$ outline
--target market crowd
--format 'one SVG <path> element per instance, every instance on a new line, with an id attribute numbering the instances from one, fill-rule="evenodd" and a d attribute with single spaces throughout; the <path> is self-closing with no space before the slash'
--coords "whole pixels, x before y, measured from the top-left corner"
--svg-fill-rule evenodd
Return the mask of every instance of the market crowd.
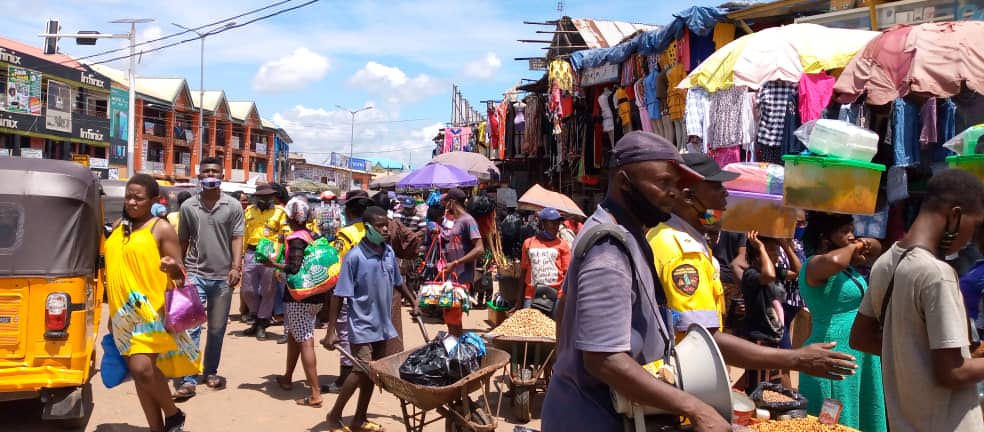
<path id="1" fill-rule="evenodd" d="M 682 154 L 664 138 L 648 132 L 629 132 L 615 144 L 608 193 L 586 221 L 549 207 L 524 214 L 512 204 L 491 211 L 509 269 L 501 269 L 500 293 L 492 295 L 489 275 L 495 271 L 483 217 L 470 214 L 488 197 L 454 188 L 418 196 L 350 191 L 340 197 L 325 191 L 316 203 L 277 184 L 260 184 L 251 198 L 221 193 L 222 163 L 213 157 L 201 160 L 200 191 L 179 196 L 180 210 L 166 215 L 158 206 L 159 186 L 149 175 L 134 175 L 127 183 L 124 210 L 107 241 L 108 290 L 111 309 L 110 329 L 127 362 L 152 431 L 181 431 L 186 416 L 174 403 L 193 399 L 199 385 L 223 389 L 220 360 L 235 287 L 240 286 L 240 319 L 250 325 L 243 335 L 265 341 L 268 326 L 284 324 L 285 368 L 275 384 L 290 391 L 299 360 L 309 392 L 296 404 L 321 408 L 324 392 L 339 393 L 326 419 L 331 430 L 383 430 L 367 418 L 375 383 L 345 354 L 337 380 L 326 387 L 319 384 L 315 338 L 327 349 L 341 348 L 361 363 L 403 351 L 400 312 L 405 299 L 414 317 L 421 314 L 414 286 L 423 278 L 453 276 L 470 291 L 475 305 L 502 306 L 510 312 L 533 307 L 556 319 L 558 331 L 557 355 L 542 411 L 543 430 L 621 430 L 626 419 L 613 407 L 612 392 L 668 413 L 646 417 L 647 425 L 673 427 L 685 416 L 697 431 L 730 430 L 731 425 L 704 400 L 656 378 L 640 365 L 663 364 L 693 324 L 709 329 L 726 362 L 747 372 L 735 387 L 750 392 L 763 381 L 792 387 L 789 371 L 800 371 L 798 390 L 808 402 L 807 413 L 818 415 L 826 398 L 841 402 L 840 423 L 865 431 L 908 430 L 984 430 L 976 384 L 984 379 L 984 361 L 971 356 L 971 336 L 979 328 L 980 279 L 975 238 L 984 219 L 984 185 L 967 171 L 943 170 L 929 179 L 926 196 L 906 235 L 893 245 L 855 235 L 854 219 L 848 215 L 798 211 L 795 238 L 783 239 L 721 230 L 729 193 L 723 184 L 738 177 L 704 154 Z M 165 298 L 161 287 L 172 284 L 195 286 L 208 314 L 204 344 L 201 327 L 178 334 L 165 331 L 157 313 Z M 333 290 L 299 299 L 291 294 L 290 277 L 301 273 L 307 249 L 326 239 L 338 254 L 339 272 Z M 461 310 L 443 309 L 439 314 L 451 335 L 462 336 Z M 342 410 L 357 392 L 356 413 L 348 427 L 342 423 Z M 268 254 L 268 243 L 283 245 L 280 257 Z"/>

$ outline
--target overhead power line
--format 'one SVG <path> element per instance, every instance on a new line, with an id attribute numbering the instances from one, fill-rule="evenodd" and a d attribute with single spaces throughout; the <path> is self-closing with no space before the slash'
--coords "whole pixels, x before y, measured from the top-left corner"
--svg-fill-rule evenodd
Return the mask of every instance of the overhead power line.
<path id="1" fill-rule="evenodd" d="M 192 29 L 170 34 L 154 39 L 133 44 L 137 47 L 169 39 L 189 33 L 193 30 L 197 31 L 231 21 L 246 16 L 261 12 L 265 10 L 277 7 L 295 0 L 283 0 L 255 9 L 230 17 L 199 26 Z M 107 50 L 97 53 L 78 58 L 74 58 L 65 62 L 73 62 L 85 60 L 92 58 L 129 50 L 129 46 Z"/>
<path id="2" fill-rule="evenodd" d="M 321 0 L 310 0 L 306 2 L 292 7 L 279 10 L 276 12 L 258 17 L 242 23 L 222 28 L 212 33 L 213 35 L 225 32 L 234 29 L 243 27 L 253 23 L 271 18 L 295 10 L 311 5 Z M 197 42 L 200 38 L 196 35 L 195 37 L 164 45 L 147 50 L 140 51 L 134 54 L 138 56 L 159 51 L 176 46 L 191 42 Z M 106 60 L 90 63 L 92 65 L 104 64 L 120 60 L 128 59 L 132 55 L 123 55 Z"/>

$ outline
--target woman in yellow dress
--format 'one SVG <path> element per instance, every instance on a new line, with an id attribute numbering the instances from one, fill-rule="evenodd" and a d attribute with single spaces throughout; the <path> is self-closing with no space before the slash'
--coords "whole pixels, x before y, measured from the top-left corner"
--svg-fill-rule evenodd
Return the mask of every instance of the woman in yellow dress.
<path id="1" fill-rule="evenodd" d="M 186 332 L 170 333 L 164 327 L 165 292 L 171 283 L 178 285 L 183 284 L 184 274 L 178 237 L 168 222 L 151 214 L 151 208 L 160 193 L 159 186 L 151 176 L 137 173 L 126 184 L 123 215 L 106 242 L 107 291 L 110 310 L 110 327 L 116 346 L 127 361 L 130 373 L 134 379 L 137 394 L 152 432 L 181 432 L 185 421 L 185 414 L 177 408 L 172 399 L 166 378 L 200 374 L 200 352 Z"/>

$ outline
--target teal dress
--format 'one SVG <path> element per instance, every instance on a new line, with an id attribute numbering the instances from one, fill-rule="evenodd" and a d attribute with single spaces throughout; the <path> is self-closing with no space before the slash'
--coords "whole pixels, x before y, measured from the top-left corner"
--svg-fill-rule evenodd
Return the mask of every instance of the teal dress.
<path id="1" fill-rule="evenodd" d="M 835 399 L 843 403 L 843 410 L 840 419 L 841 424 L 867 432 L 887 432 L 887 422 L 884 403 L 880 357 L 860 352 L 851 348 L 849 342 L 851 329 L 864 293 L 867 289 L 866 280 L 852 267 L 829 278 L 823 287 L 809 287 L 806 277 L 806 269 L 812 257 L 805 262 L 799 276 L 800 293 L 812 315 L 812 332 L 806 344 L 836 342 L 835 351 L 846 353 L 855 357 L 858 367 L 855 374 L 837 381 L 800 374 L 799 391 L 808 401 L 807 413 L 818 416 L 825 398 Z"/>

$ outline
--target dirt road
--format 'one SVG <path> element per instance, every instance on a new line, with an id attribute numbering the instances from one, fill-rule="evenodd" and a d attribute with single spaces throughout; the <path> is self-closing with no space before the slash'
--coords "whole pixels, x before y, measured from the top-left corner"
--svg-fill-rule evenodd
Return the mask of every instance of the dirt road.
<path id="1" fill-rule="evenodd" d="M 185 430 L 192 432 L 234 431 L 239 432 L 300 431 L 326 431 L 325 417 L 335 399 L 334 395 L 326 394 L 323 408 L 300 407 L 293 401 L 307 395 L 302 369 L 299 364 L 294 377 L 294 389 L 288 392 L 280 389 L 274 382 L 275 376 L 284 372 L 286 345 L 278 345 L 275 340 L 283 333 L 283 327 L 270 327 L 268 340 L 263 342 L 241 335 L 246 325 L 236 321 L 229 323 L 219 374 L 228 379 L 227 389 L 214 391 L 201 384 L 195 398 L 179 405 L 189 415 Z M 131 381 L 112 389 L 106 389 L 97 375 L 93 380 L 95 407 L 84 431 L 109 432 L 127 432 L 146 431 L 146 423 Z M 0 403 L 0 431 L 34 432 L 67 430 L 39 421 L 40 404 L 32 401 Z M 404 429 L 399 401 L 389 393 L 381 393 L 376 390 L 369 411 L 370 419 L 381 424 L 390 432 L 398 432 Z M 318 366 L 323 384 L 332 383 L 339 370 L 339 353 L 318 349 Z M 405 309 L 403 327 L 408 346 L 420 346 L 424 341 L 417 326 L 411 321 Z M 478 309 L 465 318 L 465 328 L 485 332 L 490 327 L 484 320 L 487 312 Z M 515 425 L 500 418 L 497 431 L 512 431 Z M 427 331 L 432 336 L 442 329 L 443 325 L 427 323 Z M 499 394 L 493 385 L 490 397 L 494 412 Z M 443 421 L 424 430 L 444 431 Z M 503 398 L 502 416 L 509 411 L 508 398 Z M 354 398 L 346 411 L 346 416 L 353 415 L 355 403 Z M 539 430 L 539 422 L 536 418 L 525 426 Z M 325 330 L 319 330 L 316 337 L 322 338 Z M 238 298 L 231 309 L 238 310 Z M 537 397 L 533 405 L 539 406 Z"/>

